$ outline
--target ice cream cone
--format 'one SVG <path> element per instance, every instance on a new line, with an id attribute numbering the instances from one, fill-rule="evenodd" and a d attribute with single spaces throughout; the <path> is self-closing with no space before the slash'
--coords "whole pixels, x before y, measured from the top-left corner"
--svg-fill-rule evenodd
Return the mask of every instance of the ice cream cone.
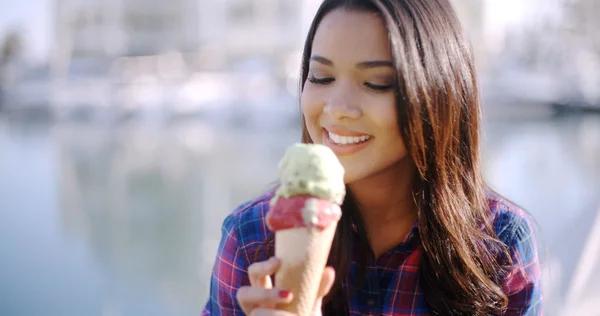
<path id="1" fill-rule="evenodd" d="M 290 290 L 293 294 L 293 299 L 291 303 L 277 306 L 278 309 L 288 311 L 300 316 L 308 316 L 312 313 L 324 269 L 326 265 L 330 249 L 337 225 L 331 225 L 323 230 L 313 227 L 300 227 L 277 231 L 275 237 L 275 256 L 281 260 L 281 265 L 275 276 L 275 287 Z"/>
<path id="2" fill-rule="evenodd" d="M 345 196 L 344 169 L 331 149 L 325 146 L 316 144 L 297 144 L 288 148 L 279 165 L 281 185 L 270 202 L 270 208 L 267 214 L 267 225 L 270 230 L 275 232 L 275 256 L 281 260 L 281 264 L 275 276 L 275 286 L 280 289 L 289 290 L 294 294 L 290 304 L 281 304 L 278 309 L 288 311 L 300 316 L 308 316 L 312 314 L 319 288 L 341 212 L 340 206 Z"/>

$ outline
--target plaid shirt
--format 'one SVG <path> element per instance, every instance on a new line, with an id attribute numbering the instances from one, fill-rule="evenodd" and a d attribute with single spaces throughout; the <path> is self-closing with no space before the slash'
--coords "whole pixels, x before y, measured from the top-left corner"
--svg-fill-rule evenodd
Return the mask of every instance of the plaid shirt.
<path id="1" fill-rule="evenodd" d="M 271 233 L 266 227 L 265 218 L 271 193 L 241 205 L 224 220 L 221 240 L 211 279 L 210 296 L 202 315 L 244 315 L 236 300 L 236 292 L 241 286 L 249 285 L 247 267 L 254 262 L 268 260 L 266 252 L 258 249 Z M 419 238 L 418 230 L 415 225 L 404 241 L 378 258 L 376 262 L 368 265 L 367 279 L 363 286 L 353 296 L 348 298 L 348 308 L 351 315 L 394 315 L 411 316 L 432 314 L 425 303 L 425 298 L 418 285 L 418 274 L 420 261 L 423 251 Z M 494 220 L 492 224 L 499 239 L 508 246 L 514 264 L 504 277 L 503 289 L 508 297 L 508 310 L 502 315 L 542 315 L 541 277 L 536 245 L 530 223 L 522 210 L 497 196 L 489 194 L 488 200 Z M 344 285 L 353 284 L 358 273 L 357 263 L 353 260 L 348 278 Z"/>

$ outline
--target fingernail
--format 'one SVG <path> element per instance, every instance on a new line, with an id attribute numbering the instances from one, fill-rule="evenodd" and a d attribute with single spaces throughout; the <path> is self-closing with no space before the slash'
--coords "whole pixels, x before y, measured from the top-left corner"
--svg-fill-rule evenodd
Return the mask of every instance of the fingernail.
<path id="1" fill-rule="evenodd" d="M 278 295 L 279 297 L 284 299 L 288 298 L 291 294 L 291 292 L 286 290 L 282 290 L 280 291 L 279 291 Z"/>

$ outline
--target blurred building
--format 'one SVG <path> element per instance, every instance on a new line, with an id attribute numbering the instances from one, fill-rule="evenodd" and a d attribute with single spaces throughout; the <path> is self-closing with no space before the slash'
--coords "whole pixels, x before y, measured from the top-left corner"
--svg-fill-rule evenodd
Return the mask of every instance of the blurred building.
<path id="1" fill-rule="evenodd" d="M 588 108 L 600 108 L 600 37 L 596 35 L 600 26 L 600 20 L 596 18 L 600 10 L 600 2 L 596 0 L 508 0 L 504 1 L 488 0 L 452 0 L 459 16 L 472 42 L 478 68 L 484 87 L 484 97 L 493 104 L 500 100 L 506 103 L 570 106 Z"/>
<path id="2" fill-rule="evenodd" d="M 197 1 L 189 0 L 174 0 L 169 2 L 156 0 L 57 0 L 55 10 L 55 39 L 56 47 L 60 50 L 66 50 L 74 57 L 96 57 L 134 55 L 151 55 L 170 50 L 191 50 L 197 45 L 198 31 L 197 25 L 198 15 Z"/>
<path id="3" fill-rule="evenodd" d="M 308 27 L 321 0 L 104 0 L 56 0 L 54 4 L 54 45 L 50 65 L 51 85 L 45 81 L 48 75 L 36 75 L 35 80 L 25 79 L 9 88 L 20 103 L 45 104 L 48 99 L 51 104 L 78 104 L 117 106 L 124 100 L 131 108 L 151 103 L 159 107 L 166 101 L 195 110 L 199 104 L 227 97 L 239 100 L 255 100 L 257 104 L 266 104 L 266 99 L 280 105 L 282 93 L 293 95 L 297 92 L 300 54 Z M 600 40 L 597 34 L 600 20 L 595 18 L 600 11 L 600 2 L 593 0 L 452 0 L 472 43 L 487 99 L 514 99 L 539 104 L 571 103 L 597 107 L 600 102 Z M 212 88 L 217 82 L 221 88 Z"/>
<path id="4" fill-rule="evenodd" d="M 155 0 L 57 0 L 55 15 L 55 43 L 51 65 L 53 103 L 67 109 L 82 103 L 95 103 L 109 106 L 126 102 L 125 107 L 161 107 L 166 101 L 187 108 L 197 108 L 199 103 L 224 98 L 250 100 L 255 99 L 264 104 L 264 99 L 274 99 L 281 89 L 285 92 L 290 81 L 289 91 L 296 90 L 301 50 L 310 21 L 321 0 L 175 0 L 171 1 Z M 209 88 L 215 83 L 227 82 L 227 91 Z M 88 78 L 86 84 L 74 78 Z M 242 72 L 250 77 L 239 77 Z"/>
<path id="5" fill-rule="evenodd" d="M 314 0 L 291 1 L 287 0 L 176 0 L 170 1 L 151 0 L 56 0 L 55 54 L 68 54 L 72 57 L 105 57 L 155 55 L 170 51 L 189 52 L 197 52 L 206 49 L 218 50 L 229 55 L 270 55 L 277 52 L 294 50 L 301 46 L 306 28 L 310 19 L 320 1 Z"/>
<path id="6" fill-rule="evenodd" d="M 215 1 L 206 0 L 202 2 L 205 9 L 200 16 L 201 23 L 200 32 L 201 43 L 205 45 L 217 46 L 229 54 L 236 55 L 254 54 L 259 55 L 270 55 L 278 51 L 287 51 L 296 50 L 302 47 L 304 36 L 312 16 L 320 1 L 314 0 L 291 1 L 287 0 L 237 0 Z"/>
<path id="7" fill-rule="evenodd" d="M 483 57 L 487 55 L 485 41 L 485 28 L 484 13 L 486 8 L 485 3 L 481 0 L 451 0 L 454 7 L 464 29 L 471 42 L 475 54 L 478 58 L 477 60 L 480 70 L 482 70 L 487 66 L 486 61 Z"/>

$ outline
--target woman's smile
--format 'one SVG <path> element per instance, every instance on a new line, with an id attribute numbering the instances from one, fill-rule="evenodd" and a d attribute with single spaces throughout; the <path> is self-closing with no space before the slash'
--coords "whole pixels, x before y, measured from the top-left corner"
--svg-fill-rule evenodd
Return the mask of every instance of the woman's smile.
<path id="1" fill-rule="evenodd" d="M 375 138 L 371 135 L 352 131 L 344 128 L 336 127 L 331 127 L 329 128 L 323 128 L 323 144 L 329 147 L 339 156 L 350 155 L 362 150 L 368 146 Z"/>

